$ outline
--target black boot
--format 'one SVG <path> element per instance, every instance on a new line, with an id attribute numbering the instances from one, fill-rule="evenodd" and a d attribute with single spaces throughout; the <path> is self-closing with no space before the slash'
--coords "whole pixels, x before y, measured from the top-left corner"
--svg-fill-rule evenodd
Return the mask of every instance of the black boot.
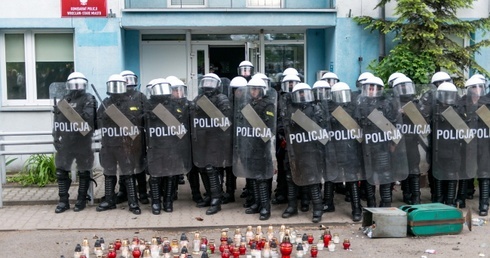
<path id="1" fill-rule="evenodd" d="M 256 204 L 255 196 L 259 196 L 255 194 L 259 193 L 257 192 L 254 193 L 254 186 L 252 181 L 255 181 L 252 179 L 246 178 L 246 186 L 245 184 L 247 194 L 245 197 L 245 202 L 243 205 L 244 208 L 248 208 L 252 206 L 254 204 Z"/>
<path id="2" fill-rule="evenodd" d="M 125 181 L 120 178 L 118 182 L 119 187 L 119 191 L 117 193 L 115 198 L 115 202 L 116 204 L 120 204 L 126 202 L 127 202 L 127 192 L 126 187 L 124 182 Z"/>
<path id="3" fill-rule="evenodd" d="M 458 184 L 457 197 L 455 203 L 457 207 L 461 208 L 465 208 L 466 206 L 466 202 L 467 188 L 468 180 L 459 180 Z"/>
<path id="4" fill-rule="evenodd" d="M 233 174 L 232 167 L 225 167 L 225 176 L 226 180 L 225 183 L 226 187 L 226 191 L 223 195 L 223 204 L 231 203 L 235 202 L 235 197 L 236 183 L 237 177 Z"/>
<path id="5" fill-rule="evenodd" d="M 313 212 L 312 221 L 313 223 L 317 223 L 321 221 L 323 213 L 324 207 L 322 199 L 321 189 L 319 184 L 316 184 L 308 186 L 311 197 L 312 206 Z"/>
<path id="6" fill-rule="evenodd" d="M 381 199 L 379 207 L 391 207 L 392 197 L 391 187 L 391 183 L 389 184 L 381 184 L 379 187 L 380 193 L 380 197 Z"/>
<path id="7" fill-rule="evenodd" d="M 161 183 L 161 177 L 153 177 L 151 176 L 149 180 L 149 181 L 151 193 L 152 206 L 151 204 L 152 213 L 155 215 L 159 215 L 161 212 L 161 187 L 160 189 Z"/>
<path id="8" fill-rule="evenodd" d="M 141 210 L 138 203 L 138 200 L 136 192 L 136 184 L 135 180 L 133 176 L 124 176 L 120 177 L 124 180 L 128 194 L 128 203 L 129 211 L 136 215 L 137 215 L 141 214 Z"/>
<path id="9" fill-rule="evenodd" d="M 434 189 L 433 192 L 432 201 L 435 203 L 444 203 L 444 182 L 441 180 L 434 178 L 433 179 L 433 185 Z"/>
<path id="10" fill-rule="evenodd" d="M 117 177 L 116 176 L 112 176 L 104 175 L 105 179 L 105 183 L 104 187 L 105 191 L 105 196 L 104 201 L 100 203 L 98 207 L 97 206 L 96 211 L 101 212 L 99 211 L 104 211 L 117 208 L 116 207 L 115 196 L 115 187 L 117 179 Z"/>
<path id="11" fill-rule="evenodd" d="M 270 192 L 270 186 L 268 181 L 266 180 L 255 180 L 258 185 L 259 194 L 259 198 L 255 198 L 259 200 L 260 200 L 260 214 L 259 219 L 262 220 L 267 220 L 270 218 L 271 214 Z"/>
<path id="12" fill-rule="evenodd" d="M 197 170 L 198 169 L 193 168 L 187 175 L 187 180 L 189 181 L 189 185 L 191 189 L 192 200 L 197 204 L 203 201 L 200 190 L 199 173 Z"/>
<path id="13" fill-rule="evenodd" d="M 276 189 L 274 190 L 275 194 L 274 193 L 275 196 L 271 201 L 272 204 L 280 204 L 287 203 L 287 184 L 286 179 L 285 172 L 283 169 L 279 169 L 281 170 L 278 170 L 277 177 L 276 181 L 277 181 Z M 279 159 L 278 161 L 278 167 L 279 165 Z"/>
<path id="14" fill-rule="evenodd" d="M 183 174 L 179 175 L 178 176 L 178 184 L 180 185 L 184 185 L 185 183 L 185 179 Z"/>
<path id="15" fill-rule="evenodd" d="M 302 212 L 306 212 L 309 211 L 310 198 L 309 189 L 309 188 L 305 186 L 306 187 L 301 186 L 300 188 L 299 186 L 300 196 L 300 209 Z"/>
<path id="16" fill-rule="evenodd" d="M 292 181 L 292 177 L 290 171 L 286 176 L 287 181 L 288 195 L 288 205 L 282 215 L 283 218 L 288 218 L 290 217 L 298 214 L 297 201 L 298 190 L 298 186 Z"/>
<path id="17" fill-rule="evenodd" d="M 362 209 L 360 201 L 359 187 L 357 183 L 358 182 L 349 182 L 348 185 L 349 191 L 350 189 L 351 200 L 352 216 L 352 220 L 355 222 L 361 221 L 362 217 Z"/>
<path id="18" fill-rule="evenodd" d="M 421 204 L 420 195 L 421 195 L 420 190 L 420 174 L 410 174 L 408 180 L 409 178 L 409 184 L 411 195 L 411 203 L 412 205 L 416 205 Z"/>
<path id="19" fill-rule="evenodd" d="M 473 179 L 468 179 L 467 186 L 467 194 L 466 199 L 472 199 L 474 198 L 475 188 L 475 180 Z"/>
<path id="20" fill-rule="evenodd" d="M 403 202 L 409 205 L 411 205 L 412 204 L 411 199 L 412 195 L 410 187 L 410 183 L 409 178 L 406 179 L 401 181 L 401 187 L 403 198 Z M 409 177 L 411 176 L 410 174 Z"/>
<path id="21" fill-rule="evenodd" d="M 221 210 L 222 190 L 219 176 L 219 172 L 214 168 L 210 166 L 209 166 L 207 167 L 206 168 L 206 173 L 208 174 L 210 186 L 211 194 L 211 201 L 210 205 L 211 205 L 206 212 L 206 215 L 210 215 L 215 214 Z"/>
<path id="22" fill-rule="evenodd" d="M 367 181 L 363 181 L 366 182 L 363 184 L 365 191 L 366 195 L 367 207 L 376 207 L 376 196 L 375 194 L 376 190 L 376 186 L 374 185 L 369 184 Z"/>
<path id="23" fill-rule="evenodd" d="M 208 207 L 210 206 L 211 198 L 211 189 L 209 179 L 209 177 L 205 170 L 202 170 L 204 171 L 200 173 L 201 179 L 205 189 L 205 193 L 204 197 L 202 201 L 197 203 L 196 207 Z"/>
<path id="24" fill-rule="evenodd" d="M 261 195 L 258 181 L 254 179 L 249 179 L 249 192 L 252 200 L 256 201 L 248 207 L 245 211 L 246 214 L 255 214 L 260 212 L 260 203 L 261 203 L 260 199 Z"/>
<path id="25" fill-rule="evenodd" d="M 324 212 L 333 212 L 335 211 L 334 198 L 334 183 L 327 181 L 328 182 L 324 182 L 323 209 Z"/>
<path id="26" fill-rule="evenodd" d="M 457 190 L 456 188 L 457 188 L 458 181 L 456 180 L 447 180 L 447 192 L 445 196 L 445 204 L 451 206 L 456 207 L 456 202 L 455 202 Z"/>
<path id="27" fill-rule="evenodd" d="M 58 192 L 59 198 L 59 202 L 56 208 L 55 209 L 55 213 L 61 213 L 69 209 L 70 209 L 69 198 L 69 189 L 71 185 L 71 180 L 69 176 L 70 171 L 60 170 L 62 169 L 58 169 L 57 168 L 56 173 L 58 184 L 59 194 Z"/>
<path id="28" fill-rule="evenodd" d="M 488 214 L 489 205 L 490 191 L 490 179 L 488 178 L 480 178 L 478 179 L 479 185 L 479 216 L 487 216 Z"/>
<path id="29" fill-rule="evenodd" d="M 139 200 L 142 204 L 149 204 L 149 199 L 147 186 L 147 182 L 146 171 L 143 171 L 139 173 L 134 175 L 135 178 L 137 183 L 137 188 L 138 192 Z"/>
<path id="30" fill-rule="evenodd" d="M 163 210 L 166 212 L 173 212 L 173 205 L 175 190 L 175 188 L 178 182 L 178 176 L 171 176 L 167 177 L 164 177 L 163 184 L 165 188 L 165 192 L 163 204 Z"/>
<path id="31" fill-rule="evenodd" d="M 78 194 L 77 201 L 75 205 L 74 210 L 76 212 L 78 212 L 84 209 L 85 209 L 87 200 L 91 200 L 88 197 L 88 192 L 91 178 L 90 177 L 90 171 L 80 171 L 78 172 L 79 176 L 79 181 Z"/>

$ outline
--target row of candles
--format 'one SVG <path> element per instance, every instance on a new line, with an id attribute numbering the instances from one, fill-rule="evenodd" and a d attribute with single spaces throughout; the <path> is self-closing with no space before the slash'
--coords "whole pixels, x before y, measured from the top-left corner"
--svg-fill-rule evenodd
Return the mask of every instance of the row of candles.
<path id="1" fill-rule="evenodd" d="M 185 233 L 181 233 L 180 240 L 174 239 L 170 240 L 166 237 L 153 237 L 149 243 L 135 235 L 131 241 L 128 239 L 117 239 L 107 247 L 103 238 L 96 239 L 93 250 L 91 250 L 88 239 L 84 238 L 82 245 L 78 244 L 75 249 L 74 258 L 90 258 L 91 254 L 97 257 L 117 258 L 115 257 L 134 258 L 144 257 L 153 258 L 192 258 L 192 254 L 201 258 L 207 258 L 211 255 L 219 252 L 222 258 L 238 258 L 241 256 L 246 256 L 246 258 L 290 258 L 293 253 L 294 246 L 296 246 L 295 257 L 302 258 L 309 252 L 311 258 L 317 257 L 319 251 L 326 249 L 332 252 L 336 250 L 336 244 L 340 244 L 340 238 L 338 234 L 331 234 L 329 229 L 324 230 L 316 243 L 313 234 L 299 234 L 291 228 L 286 228 L 283 224 L 279 231 L 279 238 L 276 237 L 273 227 L 269 226 L 266 233 L 262 233 L 262 226 L 257 226 L 254 233 L 252 226 L 248 226 L 244 235 L 238 227 L 232 237 L 228 236 L 228 231 L 222 231 L 219 239 L 220 243 L 217 247 L 214 239 L 208 240 L 206 236 L 201 236 L 199 232 L 194 233 L 194 239 L 190 241 Z M 350 241 L 347 237 L 342 244 L 343 250 L 350 250 Z M 282 240 L 280 243 L 278 239 Z"/>

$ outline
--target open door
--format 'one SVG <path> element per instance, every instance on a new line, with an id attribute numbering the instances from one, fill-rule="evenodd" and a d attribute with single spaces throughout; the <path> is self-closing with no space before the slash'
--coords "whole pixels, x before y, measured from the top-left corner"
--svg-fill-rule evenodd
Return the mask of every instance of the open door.
<path id="1" fill-rule="evenodd" d="M 251 62 L 254 66 L 255 70 L 255 72 L 263 71 L 262 70 L 260 66 L 260 48 L 258 43 L 254 42 L 246 42 L 245 45 L 245 60 L 247 60 Z"/>
<path id="2" fill-rule="evenodd" d="M 192 45 L 191 58 L 191 64 L 192 64 L 190 76 L 190 82 L 188 86 L 188 99 L 193 100 L 198 94 L 198 85 L 201 77 L 209 71 L 209 62 L 208 45 Z"/>

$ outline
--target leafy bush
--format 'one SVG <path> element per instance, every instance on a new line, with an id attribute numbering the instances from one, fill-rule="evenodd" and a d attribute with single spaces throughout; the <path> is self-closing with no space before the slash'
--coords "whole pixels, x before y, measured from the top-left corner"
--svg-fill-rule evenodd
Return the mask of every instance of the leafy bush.
<path id="1" fill-rule="evenodd" d="M 8 179 L 9 182 L 15 182 L 19 183 L 24 186 L 34 185 L 43 186 L 47 185 L 47 184 L 56 182 L 56 168 L 54 160 L 54 155 L 39 154 L 35 154 L 30 156 L 26 161 L 21 172 L 14 176 Z"/>

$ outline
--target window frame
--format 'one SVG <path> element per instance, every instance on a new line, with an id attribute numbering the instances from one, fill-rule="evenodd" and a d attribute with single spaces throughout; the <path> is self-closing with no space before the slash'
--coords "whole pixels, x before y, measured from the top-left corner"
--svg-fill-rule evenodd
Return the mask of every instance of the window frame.
<path id="1" fill-rule="evenodd" d="M 73 63 L 75 66 L 75 44 L 74 31 L 69 29 L 44 30 L 40 29 L 24 29 L 22 30 L 6 30 L 0 31 L 0 59 L 3 62 L 0 62 L 1 104 L 0 108 L 3 110 L 17 110 L 50 109 L 53 104 L 52 99 L 37 99 L 36 61 L 36 51 L 35 53 L 36 44 L 35 40 L 36 34 L 72 34 L 73 40 L 72 46 L 73 52 Z M 24 55 L 25 69 L 26 99 L 8 99 L 7 90 L 7 78 L 6 55 L 6 46 L 5 35 L 8 34 L 23 34 L 24 38 Z"/>
<path id="2" fill-rule="evenodd" d="M 208 0 L 203 0 L 204 4 L 202 5 L 198 5 L 182 4 L 184 3 L 178 4 L 172 4 L 172 0 L 167 0 L 167 4 L 168 8 L 204 8 L 208 7 Z M 186 0 L 180 0 L 182 2 Z"/>

